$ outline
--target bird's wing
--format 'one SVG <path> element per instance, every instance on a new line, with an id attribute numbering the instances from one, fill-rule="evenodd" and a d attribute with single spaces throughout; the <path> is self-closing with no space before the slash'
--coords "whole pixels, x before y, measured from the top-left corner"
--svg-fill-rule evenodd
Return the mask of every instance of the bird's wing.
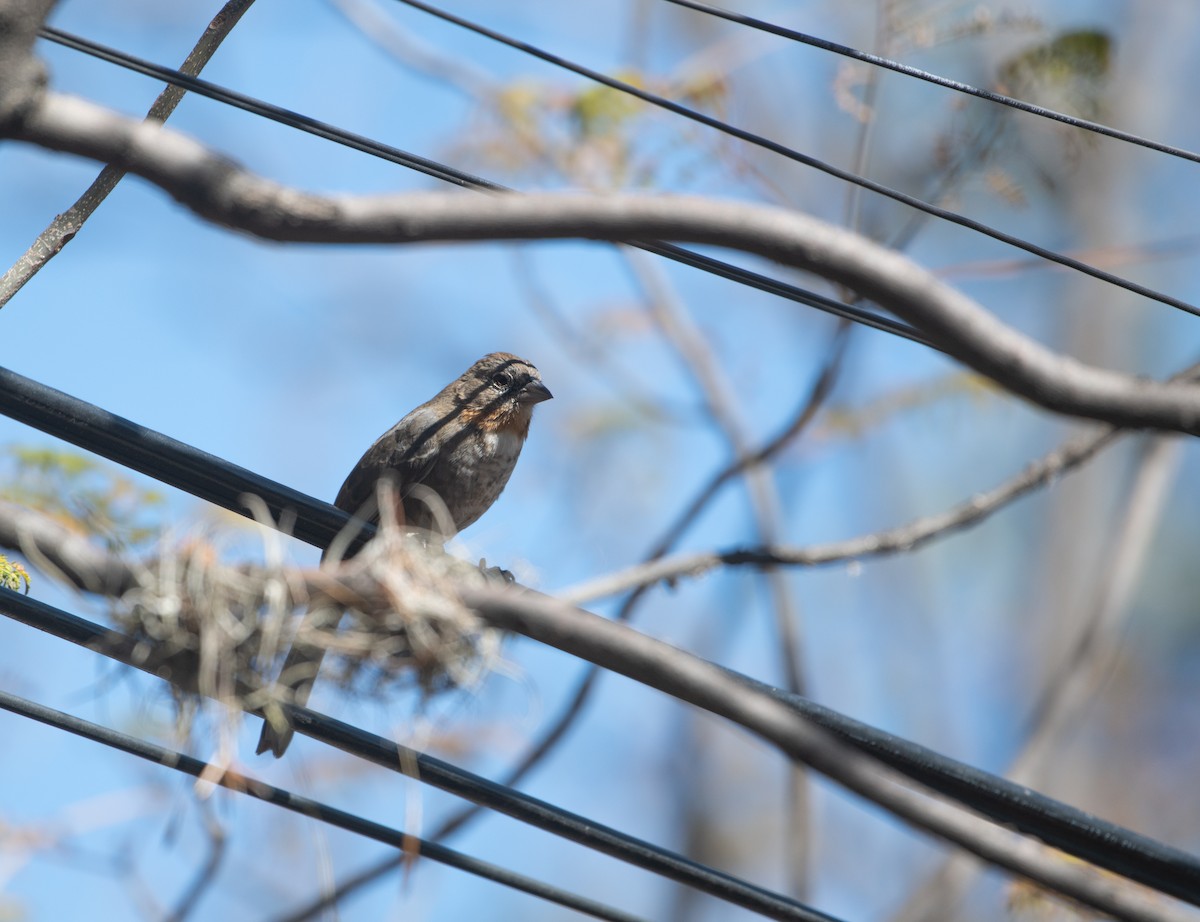
<path id="1" fill-rule="evenodd" d="M 374 503 L 377 483 L 386 475 L 394 477 L 402 498 L 408 495 L 413 486 L 425 482 L 437 459 L 439 440 L 438 435 L 450 421 L 426 404 L 410 413 L 371 446 L 352 470 L 343 484 L 335 500 L 335 506 L 351 513 L 356 513 Z M 375 525 L 379 522 L 376 509 L 367 520 Z"/>
<path id="2" fill-rule="evenodd" d="M 362 513 L 368 522 L 378 525 L 379 517 L 376 502 L 376 487 L 380 478 L 389 474 L 395 477 L 402 495 L 429 475 L 437 456 L 438 439 L 431 437 L 440 430 L 438 412 L 423 405 L 409 414 L 371 446 L 350 473 L 337 495 L 334 505 L 353 514 Z M 288 653 L 275 689 L 284 699 L 301 706 L 306 705 L 317 673 L 326 652 L 322 648 L 296 640 Z M 286 750 L 293 736 L 293 730 L 282 716 L 277 713 L 265 719 L 257 750 L 260 754 L 270 749 L 278 758 Z M 329 629 L 336 626 L 342 614 L 340 608 L 326 604 L 312 604 L 303 617 L 302 630 Z"/>

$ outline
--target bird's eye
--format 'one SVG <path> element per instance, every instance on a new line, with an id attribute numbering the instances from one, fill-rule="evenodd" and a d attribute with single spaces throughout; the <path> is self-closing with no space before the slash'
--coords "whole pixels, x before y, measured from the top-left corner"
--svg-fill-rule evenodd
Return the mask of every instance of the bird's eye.
<path id="1" fill-rule="evenodd" d="M 512 382 L 512 375 L 506 371 L 501 371 L 496 373 L 492 377 L 492 383 L 499 388 L 507 388 Z"/>

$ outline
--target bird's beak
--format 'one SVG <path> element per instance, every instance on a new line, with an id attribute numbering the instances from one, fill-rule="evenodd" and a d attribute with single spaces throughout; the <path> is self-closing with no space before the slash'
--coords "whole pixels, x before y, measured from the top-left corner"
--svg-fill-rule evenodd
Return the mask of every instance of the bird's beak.
<path id="1" fill-rule="evenodd" d="M 553 396 L 547 387 L 539 381 L 533 380 L 525 384 L 517 398 L 519 403 L 531 405 L 551 399 Z"/>

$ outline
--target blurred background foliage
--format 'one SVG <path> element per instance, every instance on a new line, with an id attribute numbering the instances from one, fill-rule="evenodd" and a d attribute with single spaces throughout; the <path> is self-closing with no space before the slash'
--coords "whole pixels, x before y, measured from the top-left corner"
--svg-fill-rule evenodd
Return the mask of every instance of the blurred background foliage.
<path id="1" fill-rule="evenodd" d="M 705 483 L 737 454 L 730 433 L 757 447 L 790 421 L 832 349 L 834 319 L 679 266 L 640 261 L 613 247 L 579 243 L 415 247 L 277 247 L 205 227 L 141 182 L 126 181 L 73 243 L 3 311 L 10 350 L 13 369 L 325 499 L 377 434 L 488 350 L 511 350 L 534 360 L 557 399 L 539 408 L 528 448 L 504 497 L 456 546 L 548 591 L 642 559 Z M 635 613 L 636 627 L 777 685 L 795 671 L 814 700 L 994 772 L 1018 764 L 1032 787 L 1189 850 L 1200 848 L 1200 812 L 1186 795 L 1196 765 L 1200 590 L 1187 552 L 1196 542 L 1198 453 L 1189 442 L 1129 437 L 1085 467 L 973 528 L 906 555 L 811 571 L 729 572 L 650 593 Z M 626 189 L 739 197 L 799 209 L 900 248 L 1024 332 L 1090 363 L 1162 377 L 1192 361 L 1200 344 L 1195 319 L 1085 279 L 577 78 L 383 0 L 258 1 L 204 74 L 207 78 L 519 188 Z M 463 0 L 456 11 L 799 150 L 1196 302 L 1195 167 L 649 0 L 564 5 Z M 572 732 L 524 785 L 532 793 L 854 919 L 1051 918 L 1071 911 L 1028 896 L 994 874 L 965 874 L 945 890 L 945 850 L 813 778 L 796 798 L 782 761 L 739 733 L 620 679 L 607 678 Z M 223 794 L 199 801 L 178 781 L 0 714 L 7 751 L 0 825 L 0 918 L 162 916 L 221 841 L 222 864 L 195 917 L 272 918 L 381 857 L 373 846 Z M 1032 409 L 921 346 L 853 329 L 834 389 L 814 423 L 775 457 L 758 494 L 738 483 L 722 491 L 679 542 L 679 549 L 728 548 L 774 536 L 793 545 L 839 540 L 933 514 L 1010 478 L 1082 426 Z M 788 3 L 737 3 L 746 13 L 1194 150 L 1200 143 L 1189 91 L 1200 76 L 1200 8 L 1172 1 L 1063 0 L 1037 5 L 899 0 Z M 471 695 L 378 701 L 319 692 L 314 705 L 499 777 L 557 715 L 583 665 L 515 640 L 505 669 Z M 191 500 L 2 421 L 5 498 L 40 508 L 111 546 L 145 551 L 156 534 L 213 517 Z M 186 99 L 172 124 L 279 181 L 319 190 L 378 192 L 431 187 L 432 181 L 201 100 Z M 162 687 L 0 622 L 0 682 L 55 706 L 170 737 Z M 660 919 L 729 919 L 738 913 L 495 817 L 472 825 L 451 844 Z M 449 799 L 301 740 L 279 765 L 254 760 L 246 729 L 239 752 L 254 772 L 417 832 L 454 809 Z M 344 901 L 341 918 L 557 918 L 555 910 L 424 864 Z M 96 173 L 93 164 L 0 144 L 1 262 L 10 263 Z M 65 1 L 54 24 L 165 63 L 178 63 L 218 5 Z M 151 83 L 43 43 L 55 87 L 139 114 L 157 91 Z M 1080 676 L 1087 694 L 1038 734 L 1039 701 L 1065 676 Z M 1103 612 L 1103 669 L 1084 674 L 1075 651 Z M 37 580 L 34 592 L 71 609 L 94 605 Z M 796 629 L 799 656 L 786 664 L 779 624 Z"/>

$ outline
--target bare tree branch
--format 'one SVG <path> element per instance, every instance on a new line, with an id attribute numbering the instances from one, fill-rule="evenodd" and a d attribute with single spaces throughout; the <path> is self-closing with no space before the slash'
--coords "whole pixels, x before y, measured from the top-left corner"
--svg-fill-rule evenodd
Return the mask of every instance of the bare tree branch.
<path id="1" fill-rule="evenodd" d="M 745 465 L 745 461 L 754 453 L 737 396 L 712 351 L 654 262 L 643 253 L 625 248 L 623 254 L 643 287 L 652 316 L 700 389 L 709 412 L 728 443 L 736 465 L 740 465 L 748 489 L 751 510 L 760 544 L 771 546 L 779 542 L 781 531 L 778 491 L 772 473 L 762 465 Z M 776 629 L 780 646 L 782 670 L 788 690 L 803 695 L 805 685 L 802 673 L 802 645 L 799 633 L 799 611 L 788 584 L 772 566 L 764 567 L 776 605 Z"/>
<path id="2" fill-rule="evenodd" d="M 1105 428 L 1075 437 L 1044 457 L 1030 464 L 1017 476 L 987 492 L 980 493 L 946 511 L 918 519 L 896 528 L 842 541 L 800 548 L 764 547 L 684 554 L 650 561 L 558 592 L 557 597 L 577 604 L 660 582 L 700 576 L 720 566 L 747 565 L 821 566 L 910 551 L 950 533 L 977 524 L 1017 499 L 1084 463 L 1123 434 L 1120 430 Z"/>
<path id="3" fill-rule="evenodd" d="M 669 240 L 734 248 L 825 277 L 873 301 L 922 329 L 951 355 L 1011 391 L 1047 409 L 1131 428 L 1152 428 L 1200 434 L 1200 387 L 1155 382 L 1090 366 L 1046 348 L 1004 324 L 980 306 L 906 258 L 856 234 L 797 213 L 750 203 L 688 197 L 584 196 L 548 194 L 474 196 L 427 194 L 368 196 L 319 196 L 286 187 L 248 172 L 195 141 L 167 129 L 143 124 L 81 99 L 46 92 L 37 103 L 0 118 L 0 135 L 108 162 L 148 179 L 205 219 L 267 239 L 292 242 L 367 243 L 578 238 L 630 242 Z M 4 63 L 0 84 L 11 95 L 13 62 Z"/>
<path id="4" fill-rule="evenodd" d="M 1177 440 L 1154 438 L 1146 440 L 1107 552 L 1099 568 L 1097 585 L 1068 653 L 1054 669 L 1033 710 L 1022 748 L 1004 773 L 1006 778 L 1024 785 L 1039 786 L 1051 753 L 1081 720 L 1115 666 L 1119 651 L 1117 641 L 1122 626 L 1130 613 L 1130 601 L 1136 577 L 1141 572 L 1153 530 L 1163 510 L 1177 467 L 1181 447 Z M 961 853 L 953 853 L 913 891 L 891 917 L 894 922 L 916 922 L 927 918 L 932 908 L 958 906 L 973 877 L 982 869 L 979 862 Z"/>
<path id="5" fill-rule="evenodd" d="M 623 254 L 643 287 L 652 316 L 700 388 L 709 412 L 724 436 L 738 464 L 754 454 L 740 402 L 712 350 L 662 273 L 661 267 L 642 252 L 623 247 Z M 805 694 L 801 613 L 786 575 L 776 567 L 762 567 L 774 604 L 774 615 L 779 661 L 787 690 L 797 694 Z M 808 892 L 811 836 L 811 798 L 804 772 L 796 767 L 786 777 L 785 867 L 793 895 L 801 896 Z M 762 464 L 743 468 L 751 512 L 760 544 L 773 545 L 780 540 L 782 528 L 779 493 L 773 472 Z"/>
<path id="6" fill-rule="evenodd" d="M 44 65 L 31 52 L 39 30 L 55 4 L 55 0 L 0 0 L 0 135 L 7 133 L 11 126 L 18 124 L 28 110 L 36 106 L 44 90 L 47 77 Z"/>
<path id="7" fill-rule="evenodd" d="M 657 560 L 671 548 L 724 485 L 749 468 L 766 463 L 793 440 L 809 425 L 825 402 L 839 374 L 848 341 L 849 323 L 844 321 L 839 326 L 822 369 L 793 416 L 783 428 L 755 451 L 735 459 L 715 475 L 702 489 L 648 555 L 648 560 Z M 505 776 L 502 783 L 510 787 L 518 785 L 561 741 L 582 712 L 594 689 L 601 672 L 595 665 L 589 667 L 565 706 L 550 726 Z M 366 886 L 403 864 L 404 856 L 389 856 L 341 882 L 334 894 L 325 894 L 295 910 L 277 918 L 274 922 L 304 922 L 330 906 L 337 896 L 344 896 Z M 431 841 L 443 841 L 480 813 L 481 807 L 473 805 L 452 815 L 430 835 Z M 629 621 L 647 586 L 636 587 L 621 607 L 616 620 Z"/>
<path id="8" fill-rule="evenodd" d="M 0 501 L 0 545 L 19 552 L 42 571 L 58 576 L 66 583 L 84 591 L 116 597 L 139 585 L 137 574 L 127 562 L 100 548 L 78 533 L 46 515 L 10 502 Z"/>
<path id="9" fill-rule="evenodd" d="M 842 325 L 837 333 L 824 366 L 793 417 L 783 429 L 757 450 L 743 459 L 736 459 L 713 477 L 647 554 L 648 561 L 657 560 L 670 550 L 722 487 L 741 472 L 754 465 L 766 463 L 807 427 L 827 398 L 840 370 L 845 352 L 848 326 Z M 504 778 L 506 786 L 515 786 L 559 744 L 582 713 L 595 688 L 601 673 L 597 667 L 590 666 L 555 719 Z M 616 616 L 616 621 L 629 622 L 638 603 L 644 597 L 648 586 L 637 586 L 623 602 Z M 435 839 L 451 834 L 478 812 L 473 806 L 453 816 L 436 832 Z"/>
<path id="10" fill-rule="evenodd" d="M 68 210 L 56 216 L 29 248 L 0 279 L 0 309 L 42 268 L 70 242 L 98 207 L 124 177 L 125 171 L 110 165 L 105 167 L 89 187 Z M 212 20 L 179 68 L 183 74 L 197 76 L 255 0 L 229 0 Z M 174 86 L 167 86 L 160 94 L 149 109 L 146 119 L 158 123 L 166 122 L 187 91 Z"/>
<path id="11" fill-rule="evenodd" d="M 1128 881 L 1097 877 L 1090 865 L 1054 859 L 1041 844 L 992 824 L 978 815 L 951 805 L 870 755 L 843 742 L 765 691 L 745 684 L 721 668 L 615 622 L 530 591 L 490 585 L 478 569 L 464 564 L 456 596 L 490 626 L 519 633 L 612 670 L 737 723 L 780 749 L 786 756 L 821 772 L 848 789 L 876 803 L 908 823 L 958 845 L 988 861 L 1099 910 L 1126 919 L 1159 921 L 1184 917 L 1158 902 L 1144 898 Z M 159 652 L 116 632 L 108 632 L 103 641 L 88 644 L 106 655 L 159 676 L 187 690 L 206 694 L 204 682 L 197 683 L 193 651 L 171 647 Z M 390 606 L 392 597 L 377 570 L 371 572 L 352 561 L 333 571 L 303 572 L 278 582 L 282 587 L 302 586 L 309 580 L 325 580 L 325 591 L 365 608 Z M 240 676 L 232 685 L 237 704 L 259 714 L 265 700 L 254 676 Z M 231 568 L 230 581 L 244 580 L 245 568 Z"/>
<path id="12" fill-rule="evenodd" d="M 202 804 L 202 817 L 208 840 L 208 856 L 169 915 L 165 917 L 165 922 L 183 922 L 194 913 L 196 907 L 214 882 L 227 854 L 227 836 L 224 828 L 214 814 L 210 804 L 206 802 Z"/>
<path id="13" fill-rule="evenodd" d="M 340 12 L 366 39 L 410 70 L 425 74 L 456 90 L 472 100 L 489 101 L 501 88 L 487 72 L 465 59 L 447 54 L 428 44 L 384 14 L 375 6 L 363 0 L 330 0 L 332 6 Z"/>
<path id="14" fill-rule="evenodd" d="M 1119 879 L 1097 876 L 1088 865 L 1058 860 L 1043 845 L 986 822 L 971 812 L 956 809 L 892 770 L 884 768 L 797 715 L 773 697 L 757 693 L 720 668 L 624 626 L 549 598 L 519 591 L 489 588 L 464 591 L 464 600 L 493 626 L 512 630 L 626 676 L 733 721 L 776 746 L 789 757 L 807 765 L 914 826 L 953 843 L 988 861 L 1098 910 L 1129 920 L 1192 919 L 1191 914 L 1171 907 Z"/>
<path id="15" fill-rule="evenodd" d="M 254 175 L 178 133 L 143 125 L 85 101 L 43 92 L 41 68 L 30 52 L 34 30 L 52 4 L 0 0 L 0 135 L 98 159 L 146 177 L 203 218 L 270 239 L 303 242 L 363 243 L 566 237 L 619 241 L 677 240 L 739 249 L 823 276 L 873 300 L 920 327 L 958 359 L 1044 408 L 1124 426 L 1200 433 L 1200 387 L 1153 382 L 1094 368 L 1057 354 L 1010 329 L 973 302 L 903 258 L 856 235 L 801 215 L 759 205 L 688 198 L 513 196 L 464 199 L 458 196 L 321 197 L 290 189 Z M 537 595 L 464 584 L 461 598 L 490 623 L 549 643 L 733 720 L 799 761 L 807 763 L 915 825 L 1104 912 L 1132 919 L 1173 919 L 1176 914 L 1158 903 L 1149 904 L 1122 882 L 1090 878 L 1086 868 L 1051 859 L 1040 846 L 927 795 L 858 750 L 850 748 L 765 693 L 744 686 L 717 667 L 616 624 Z M 719 563 L 767 565 L 831 562 L 835 555 L 766 547 L 707 556 Z M 48 559 L 57 553 L 68 576 L 94 586 L 104 563 L 49 547 L 55 539 L 44 536 L 31 544 Z M 898 551 L 983 516 L 959 506 L 939 528 L 922 523 L 908 534 L 886 533 Z M 386 597 L 366 574 L 347 572 L 339 589 L 371 601 Z M 859 540 L 858 556 L 885 552 L 878 535 Z M 1118 434 L 1109 430 L 1092 437 L 1091 454 Z M 29 536 L 13 531 L 13 541 L 31 547 Z M 696 570 L 715 564 L 691 561 Z"/>

